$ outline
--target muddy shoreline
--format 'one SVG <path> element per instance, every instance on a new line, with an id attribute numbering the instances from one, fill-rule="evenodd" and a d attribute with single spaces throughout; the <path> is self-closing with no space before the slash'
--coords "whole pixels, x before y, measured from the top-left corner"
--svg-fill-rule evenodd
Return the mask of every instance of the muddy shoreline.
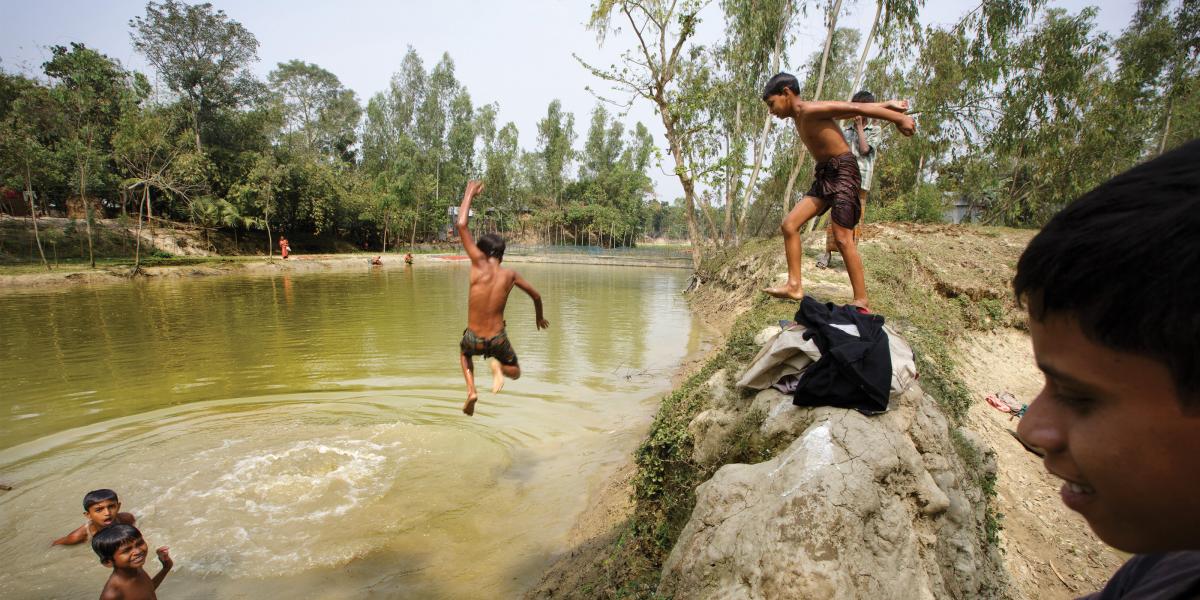
<path id="1" fill-rule="evenodd" d="M 382 260 L 383 265 L 371 266 L 370 261 L 376 254 L 293 255 L 287 259 L 256 257 L 212 257 L 188 264 L 143 266 L 135 277 L 130 266 L 110 266 L 93 269 L 73 265 L 43 272 L 8 274 L 0 266 L 0 292 L 33 288 L 40 289 L 81 284 L 119 283 L 139 279 L 151 280 L 228 275 L 350 271 L 374 268 L 385 269 L 401 269 L 407 266 L 400 255 L 387 255 Z M 601 255 L 506 256 L 505 264 L 541 263 L 670 268 L 690 268 L 690 264 L 684 264 L 676 259 L 621 257 Z M 456 263 L 466 259 L 465 255 L 447 254 L 414 254 L 414 267 Z"/>

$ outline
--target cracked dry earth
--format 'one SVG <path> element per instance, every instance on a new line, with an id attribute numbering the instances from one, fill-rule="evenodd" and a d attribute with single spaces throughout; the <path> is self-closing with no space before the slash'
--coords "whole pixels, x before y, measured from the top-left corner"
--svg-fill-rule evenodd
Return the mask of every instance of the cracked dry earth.
<path id="1" fill-rule="evenodd" d="M 972 335 L 960 341 L 958 358 L 959 374 L 977 401 L 970 409 L 965 425 L 982 437 L 995 452 L 998 471 L 996 509 L 1003 514 L 1001 540 L 1005 563 L 1021 597 L 1033 600 L 1071 599 L 1100 589 L 1126 557 L 1097 539 L 1083 518 L 1065 507 L 1059 498 L 1060 480 L 1047 474 L 1040 458 L 1028 452 L 1009 434 L 1017 427 L 1017 421 L 989 406 L 983 399 L 990 393 L 1009 391 L 1022 403 L 1030 403 L 1041 389 L 1043 379 L 1035 364 L 1030 339 L 1024 332 L 1008 328 Z"/>

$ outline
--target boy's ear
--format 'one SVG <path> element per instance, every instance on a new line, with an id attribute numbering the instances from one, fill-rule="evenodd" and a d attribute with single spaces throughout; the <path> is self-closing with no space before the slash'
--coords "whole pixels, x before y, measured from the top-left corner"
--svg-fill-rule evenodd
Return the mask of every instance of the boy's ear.
<path id="1" fill-rule="evenodd" d="M 102 565 L 106 567 L 111 568 L 113 567 L 113 561 L 110 559 L 105 559 L 107 560 L 102 560 Z"/>

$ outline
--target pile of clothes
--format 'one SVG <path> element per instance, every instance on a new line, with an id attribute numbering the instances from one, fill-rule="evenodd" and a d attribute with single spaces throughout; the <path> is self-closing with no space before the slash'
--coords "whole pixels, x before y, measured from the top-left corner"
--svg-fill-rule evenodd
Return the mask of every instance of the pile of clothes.
<path id="1" fill-rule="evenodd" d="M 832 406 L 856 409 L 866 414 L 877 414 L 887 410 L 890 396 L 904 392 L 917 377 L 912 348 L 901 337 L 885 325 L 883 316 L 862 313 L 853 305 L 838 306 L 806 297 L 802 300 L 793 322 L 781 322 L 781 329 L 766 341 L 736 385 L 759 390 L 772 387 L 793 395 L 793 403 L 798 406 Z"/>

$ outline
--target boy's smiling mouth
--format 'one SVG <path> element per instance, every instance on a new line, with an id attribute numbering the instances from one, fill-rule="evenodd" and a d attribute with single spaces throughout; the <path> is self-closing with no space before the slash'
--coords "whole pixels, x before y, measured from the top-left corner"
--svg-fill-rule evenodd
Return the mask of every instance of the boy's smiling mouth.
<path id="1" fill-rule="evenodd" d="M 1095 489 L 1089 486 L 1073 481 L 1055 473 L 1050 473 L 1063 480 L 1063 484 L 1060 489 L 1060 496 L 1064 504 L 1072 510 L 1082 513 L 1086 507 L 1094 501 L 1096 497 Z"/>

